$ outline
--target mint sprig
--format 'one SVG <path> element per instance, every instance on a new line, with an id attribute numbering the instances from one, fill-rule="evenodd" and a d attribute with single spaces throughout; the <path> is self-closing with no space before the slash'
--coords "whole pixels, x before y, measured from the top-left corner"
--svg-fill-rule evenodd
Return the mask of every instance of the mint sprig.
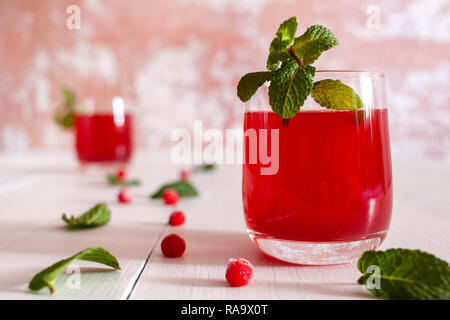
<path id="1" fill-rule="evenodd" d="M 334 34 L 326 27 L 319 25 L 314 25 L 308 28 L 304 34 L 296 38 L 297 22 L 295 17 L 291 17 L 282 23 L 278 29 L 275 37 L 270 44 L 267 62 L 267 71 L 249 73 L 243 76 L 239 82 L 237 89 L 237 96 L 244 102 L 248 101 L 266 81 L 270 81 L 269 92 L 269 103 L 276 114 L 285 120 L 294 117 L 311 93 L 315 101 L 325 108 L 340 110 L 355 110 L 362 107 L 362 101 L 352 88 L 336 80 L 325 80 L 314 83 L 315 68 L 310 65 L 320 57 L 323 52 L 339 44 Z"/>
<path id="2" fill-rule="evenodd" d="M 103 225 L 109 222 L 110 218 L 110 210 L 106 204 L 101 203 L 96 205 L 92 208 L 77 218 L 72 215 L 69 219 L 64 212 L 63 216 L 62 214 L 62 219 L 67 223 L 70 228 L 76 229 L 80 229 L 96 227 Z"/>
<path id="3" fill-rule="evenodd" d="M 359 278 L 358 283 L 366 286 L 371 293 L 377 297 L 388 299 L 434 299 L 439 299 L 450 300 L 450 268 L 447 262 L 443 261 L 431 254 L 419 250 L 399 249 L 390 249 L 385 251 L 366 251 L 359 260 L 357 265 L 358 269 L 363 275 Z M 378 267 L 379 272 L 375 271 Z"/>
<path id="4" fill-rule="evenodd" d="M 89 248 L 82 251 L 66 259 L 60 261 L 43 270 L 37 274 L 32 279 L 29 284 L 29 289 L 36 291 L 40 290 L 45 287 L 48 287 L 51 293 L 54 293 L 54 282 L 57 277 L 61 274 L 72 261 L 77 260 L 82 260 L 95 262 L 103 264 L 111 267 L 114 269 L 121 269 L 118 262 L 117 258 L 104 249 L 99 247 L 100 248 Z"/>

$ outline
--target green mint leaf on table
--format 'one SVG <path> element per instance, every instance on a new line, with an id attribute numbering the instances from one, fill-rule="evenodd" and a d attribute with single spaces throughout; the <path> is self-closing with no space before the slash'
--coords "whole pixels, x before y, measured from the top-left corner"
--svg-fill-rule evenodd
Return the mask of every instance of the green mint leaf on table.
<path id="1" fill-rule="evenodd" d="M 268 71 L 248 73 L 239 81 L 237 93 L 241 101 L 245 102 L 251 99 L 261 85 L 266 81 L 270 81 L 269 94 L 269 103 L 275 113 L 283 119 L 283 126 L 288 126 L 290 118 L 294 117 L 310 94 L 322 106 L 329 109 L 350 110 L 355 110 L 362 107 L 362 101 L 353 89 L 336 80 L 325 80 L 313 83 L 315 68 L 310 65 L 321 56 L 323 52 L 339 44 L 338 40 L 328 28 L 320 25 L 314 25 L 308 28 L 304 34 L 299 37 L 295 38 L 295 33 L 297 29 L 296 17 L 292 17 L 282 23 L 270 45 L 267 66 Z"/>
<path id="2" fill-rule="evenodd" d="M 314 83 L 314 87 L 311 94 L 314 100 L 323 107 L 328 109 L 345 110 L 356 110 L 362 108 L 363 104 L 359 96 L 355 93 L 353 89 L 337 80 L 326 79 Z"/>
<path id="3" fill-rule="evenodd" d="M 140 185 L 140 180 L 136 179 L 130 180 L 122 180 L 118 178 L 114 175 L 107 175 L 107 180 L 110 185 L 132 186 L 136 186 Z"/>
<path id="4" fill-rule="evenodd" d="M 304 64 L 311 64 L 320 56 L 322 52 L 327 50 L 335 46 L 339 43 L 337 39 L 331 31 L 327 28 L 323 26 L 319 25 L 314 25 L 309 27 L 305 33 L 301 36 L 295 39 L 292 48 L 293 51 L 298 58 L 302 59 Z"/>
<path id="5" fill-rule="evenodd" d="M 62 219 L 67 223 L 70 228 L 78 229 L 96 227 L 100 226 L 109 222 L 110 218 L 110 210 L 106 204 L 101 203 L 95 206 L 88 211 L 77 218 L 74 218 L 72 215 L 69 219 L 64 213 Z"/>
<path id="6" fill-rule="evenodd" d="M 269 102 L 273 110 L 276 114 L 284 119 L 294 117 L 310 93 L 313 87 L 313 79 L 315 72 L 315 68 L 311 66 L 307 65 L 299 67 L 296 62 L 285 62 L 278 70 L 274 71 L 269 89 Z"/>
<path id="7" fill-rule="evenodd" d="M 209 163 L 211 164 L 206 163 L 204 164 L 194 167 L 192 171 L 195 172 L 203 171 L 206 172 L 214 171 L 216 168 L 216 164 L 214 163 Z"/>
<path id="8" fill-rule="evenodd" d="M 205 164 L 200 167 L 201 170 L 204 171 L 212 171 L 216 169 L 216 164 L 214 163 L 210 163 L 212 164 Z"/>
<path id="9" fill-rule="evenodd" d="M 450 268 L 447 262 L 439 259 L 431 254 L 417 250 L 399 249 L 391 249 L 384 251 L 366 251 L 359 260 L 357 265 L 358 269 L 363 275 L 358 281 L 359 284 L 366 285 L 370 292 L 377 297 L 388 299 L 450 299 Z M 368 267 L 377 266 L 381 272 L 375 273 Z M 379 288 L 375 287 L 376 279 L 379 279 Z"/>
<path id="10" fill-rule="evenodd" d="M 256 93 L 257 89 L 267 81 L 271 79 L 272 72 L 268 71 L 269 72 L 257 72 L 249 73 L 242 77 L 238 85 L 237 90 L 237 94 L 241 101 L 245 102 L 249 100 Z"/>
<path id="11" fill-rule="evenodd" d="M 198 193 L 196 189 L 190 182 L 181 180 L 175 182 L 166 184 L 159 188 L 156 192 L 151 195 L 151 198 L 155 199 L 157 198 L 161 198 L 163 193 L 166 189 L 173 189 L 177 191 L 180 197 L 191 197 L 198 196 Z"/>
<path id="12" fill-rule="evenodd" d="M 102 248 L 88 248 L 66 259 L 62 260 L 43 270 L 37 274 L 32 279 L 29 284 L 29 290 L 37 291 L 47 286 L 52 294 L 54 291 L 54 281 L 64 270 L 72 261 L 77 260 L 82 260 L 95 262 L 103 264 L 111 267 L 115 269 L 121 269 L 119 265 L 118 260 L 106 250 Z"/>

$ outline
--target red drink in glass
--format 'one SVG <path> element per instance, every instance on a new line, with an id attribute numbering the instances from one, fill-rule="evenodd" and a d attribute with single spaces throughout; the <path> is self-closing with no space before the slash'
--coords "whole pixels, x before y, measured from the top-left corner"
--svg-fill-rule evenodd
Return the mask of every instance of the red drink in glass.
<path id="1" fill-rule="evenodd" d="M 112 113 L 96 113 L 92 114 L 80 114 L 76 116 L 76 147 L 78 158 L 81 162 L 128 162 L 132 153 L 132 116 L 128 114 L 116 115 Z"/>
<path id="2" fill-rule="evenodd" d="M 282 127 L 282 118 L 271 112 L 246 112 L 245 117 L 245 129 L 279 129 L 279 169 L 275 175 L 260 175 L 261 163 L 250 164 L 247 157 L 243 170 L 243 192 L 245 216 L 248 228 L 254 232 L 288 240 L 315 242 L 344 241 L 359 240 L 378 234 L 383 238 L 390 222 L 392 205 L 392 187 L 387 112 L 386 108 L 367 111 L 307 111 L 298 113 L 289 123 L 288 127 Z M 245 150 L 248 150 L 249 139 L 245 139 Z M 268 142 L 269 151 L 271 142 L 269 137 Z"/>
<path id="3" fill-rule="evenodd" d="M 278 259 L 299 264 L 335 264 L 353 261 L 361 256 L 364 251 L 376 249 L 385 238 L 390 224 L 393 200 L 392 174 L 388 122 L 388 113 L 385 100 L 384 75 L 376 72 L 352 71 L 317 71 L 314 80 L 339 79 L 354 89 L 361 98 L 363 106 L 360 110 L 331 110 L 323 108 L 310 98 L 294 117 L 284 120 L 272 111 L 269 102 L 267 85 L 263 85 L 247 103 L 244 124 L 243 202 L 245 218 L 249 235 L 263 252 Z"/>

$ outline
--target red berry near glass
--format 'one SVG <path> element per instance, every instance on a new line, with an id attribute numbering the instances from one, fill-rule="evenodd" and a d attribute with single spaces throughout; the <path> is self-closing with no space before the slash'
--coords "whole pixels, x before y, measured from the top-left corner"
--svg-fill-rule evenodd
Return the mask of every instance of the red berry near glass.
<path id="1" fill-rule="evenodd" d="M 244 259 L 241 258 L 237 259 L 231 259 L 229 260 L 226 272 L 226 279 L 230 285 L 230 286 L 235 287 L 239 287 L 247 285 L 250 281 L 252 277 L 253 273 L 253 267 L 250 262 Z"/>
<path id="2" fill-rule="evenodd" d="M 122 168 L 117 171 L 116 176 L 119 181 L 125 181 L 127 177 L 127 173 L 126 169 Z"/>
<path id="3" fill-rule="evenodd" d="M 170 258 L 176 258 L 182 256 L 186 249 L 186 244 L 184 240 L 182 238 L 175 234 L 169 234 L 162 240 L 161 245 L 161 249 L 164 256 Z"/>
<path id="4" fill-rule="evenodd" d="M 185 221 L 185 215 L 183 211 L 176 211 L 172 213 L 169 219 L 169 224 L 172 226 L 178 226 L 182 225 Z"/>
<path id="5" fill-rule="evenodd" d="M 180 179 L 184 181 L 185 181 L 189 180 L 190 176 L 190 171 L 186 170 L 182 170 L 180 173 Z"/>
<path id="6" fill-rule="evenodd" d="M 177 191 L 174 189 L 167 189 L 163 191 L 162 196 L 163 200 L 166 205 L 175 205 L 177 204 L 179 199 L 179 195 Z"/>
<path id="7" fill-rule="evenodd" d="M 126 188 L 124 188 L 120 190 L 118 196 L 118 201 L 121 203 L 130 203 L 132 200 L 132 194 L 130 190 Z"/>

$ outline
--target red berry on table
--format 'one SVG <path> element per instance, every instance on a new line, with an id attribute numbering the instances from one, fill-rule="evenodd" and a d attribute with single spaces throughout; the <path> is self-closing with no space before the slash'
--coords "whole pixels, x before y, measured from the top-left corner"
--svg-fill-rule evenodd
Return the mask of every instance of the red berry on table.
<path id="1" fill-rule="evenodd" d="M 226 274 L 226 278 L 231 287 L 239 287 L 244 286 L 248 284 L 252 277 L 253 271 L 253 267 L 250 262 L 244 259 L 241 258 L 237 259 L 230 259 L 227 267 Z"/>
<path id="2" fill-rule="evenodd" d="M 176 211 L 172 213 L 169 219 L 169 224 L 173 226 L 177 226 L 182 225 L 185 221 L 185 215 L 183 211 Z"/>
<path id="3" fill-rule="evenodd" d="M 130 190 L 126 188 L 122 188 L 124 189 L 121 189 L 118 195 L 118 201 L 121 203 L 130 203 L 132 200 L 132 195 Z"/>
<path id="4" fill-rule="evenodd" d="M 178 203 L 179 197 L 178 192 L 174 189 L 167 189 L 162 193 L 162 197 L 166 205 L 174 205 Z"/>
<path id="5" fill-rule="evenodd" d="M 116 174 L 117 179 L 121 181 L 125 181 L 127 176 L 127 173 L 125 169 L 123 168 L 121 169 L 119 169 Z"/>
<path id="6" fill-rule="evenodd" d="M 169 234 L 162 240 L 161 244 L 161 248 L 162 252 L 165 257 L 173 258 L 180 257 L 184 252 L 186 248 L 186 244 L 184 240 L 182 238 L 175 234 Z"/>
<path id="7" fill-rule="evenodd" d="M 190 172 L 187 170 L 183 170 L 180 172 L 180 176 L 181 180 L 185 181 L 189 180 L 190 176 Z"/>

